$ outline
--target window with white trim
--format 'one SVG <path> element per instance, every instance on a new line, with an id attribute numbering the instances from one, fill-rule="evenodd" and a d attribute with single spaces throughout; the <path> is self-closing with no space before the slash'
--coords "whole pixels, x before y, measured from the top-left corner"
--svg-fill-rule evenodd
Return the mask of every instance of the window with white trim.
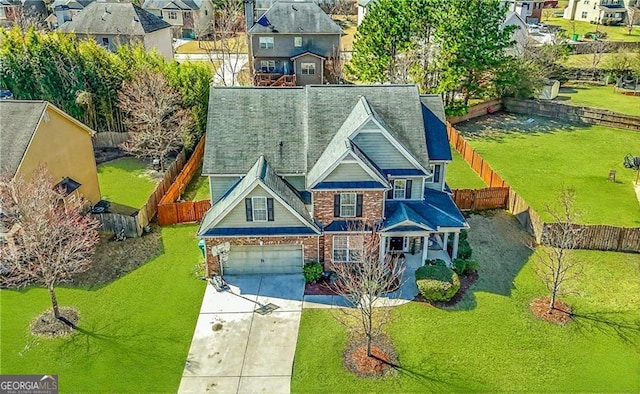
<path id="1" fill-rule="evenodd" d="M 440 182 L 441 172 L 441 167 L 443 167 L 439 164 L 434 164 L 430 165 L 430 170 L 432 174 L 432 177 L 428 179 L 428 182 L 434 183 L 438 183 Z"/>
<path id="2" fill-rule="evenodd" d="M 406 179 L 396 179 L 393 181 L 394 189 L 393 193 L 393 198 L 394 200 L 401 199 L 405 199 L 406 197 Z"/>
<path id="3" fill-rule="evenodd" d="M 252 207 L 252 213 L 253 221 L 260 222 L 267 222 L 267 197 L 251 197 Z"/>
<path id="4" fill-rule="evenodd" d="M 362 245 L 358 236 L 333 236 L 333 261 L 338 262 L 354 262 L 359 260 L 361 255 Z"/>
<path id="5" fill-rule="evenodd" d="M 298 36 L 294 37 L 294 47 L 302 47 L 302 38 L 301 36 Z"/>
<path id="6" fill-rule="evenodd" d="M 581 19 L 582 18 L 584 19 L 588 17 L 588 12 L 584 11 L 583 11 L 581 15 Z"/>
<path id="7" fill-rule="evenodd" d="M 175 11 L 169 11 L 168 14 L 168 19 L 175 20 L 177 19 L 177 12 Z"/>
<path id="8" fill-rule="evenodd" d="M 315 75 L 316 68 L 314 67 L 316 66 L 315 63 L 301 63 L 301 71 L 302 75 Z"/>
<path id="9" fill-rule="evenodd" d="M 356 193 L 340 193 L 340 217 L 356 217 L 356 204 L 357 200 Z"/>
<path id="10" fill-rule="evenodd" d="M 274 37 L 259 37 L 259 47 L 262 49 L 273 49 L 274 47 Z"/>
<path id="11" fill-rule="evenodd" d="M 273 60 L 261 60 L 260 66 L 261 72 L 274 72 L 275 70 L 275 61 Z"/>

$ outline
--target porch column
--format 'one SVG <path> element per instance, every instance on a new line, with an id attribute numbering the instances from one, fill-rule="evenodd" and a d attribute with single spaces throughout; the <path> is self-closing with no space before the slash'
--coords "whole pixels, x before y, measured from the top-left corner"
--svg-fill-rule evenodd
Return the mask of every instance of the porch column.
<path id="1" fill-rule="evenodd" d="M 456 259 L 457 257 L 458 250 L 459 236 L 460 233 L 459 232 L 455 232 L 454 235 L 454 239 L 452 253 L 452 259 Z"/>
<path id="2" fill-rule="evenodd" d="M 421 266 L 424 265 L 425 262 L 427 258 L 428 251 L 428 247 L 429 235 L 427 235 L 422 237 L 423 247 L 422 253 L 422 257 Z"/>
<path id="3" fill-rule="evenodd" d="M 386 237 L 382 235 L 380 235 L 379 255 L 379 257 L 380 261 L 384 261 L 385 257 L 385 253 Z"/>
<path id="4" fill-rule="evenodd" d="M 447 232 L 445 232 L 443 236 L 443 242 L 442 249 L 445 253 L 449 253 L 447 252 L 448 246 L 447 248 L 448 242 L 449 233 Z"/>

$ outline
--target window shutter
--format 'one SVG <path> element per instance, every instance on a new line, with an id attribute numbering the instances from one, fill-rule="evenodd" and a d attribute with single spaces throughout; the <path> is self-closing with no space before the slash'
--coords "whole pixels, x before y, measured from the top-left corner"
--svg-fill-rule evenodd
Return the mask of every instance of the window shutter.
<path id="1" fill-rule="evenodd" d="M 434 182 L 437 183 L 440 181 L 441 164 L 440 166 L 439 164 L 434 166 Z"/>
<path id="2" fill-rule="evenodd" d="M 393 194 L 394 190 L 393 188 L 393 184 L 392 182 L 392 187 L 391 189 L 387 191 L 387 200 L 393 200 Z"/>
<path id="3" fill-rule="evenodd" d="M 408 179 L 406 182 L 405 197 L 407 199 L 411 199 L 412 187 L 412 180 Z"/>
<path id="4" fill-rule="evenodd" d="M 268 221 L 274 221 L 274 207 L 273 198 L 267 198 L 267 211 Z"/>
<path id="5" fill-rule="evenodd" d="M 250 221 L 249 222 L 253 221 L 252 212 L 252 205 L 251 198 L 247 198 L 245 199 L 246 215 L 246 221 Z"/>
<path id="6" fill-rule="evenodd" d="M 334 197 L 334 217 L 340 217 L 340 194 L 335 194 Z"/>
<path id="7" fill-rule="evenodd" d="M 362 217 L 363 199 L 363 194 L 357 194 L 356 197 L 356 217 Z"/>

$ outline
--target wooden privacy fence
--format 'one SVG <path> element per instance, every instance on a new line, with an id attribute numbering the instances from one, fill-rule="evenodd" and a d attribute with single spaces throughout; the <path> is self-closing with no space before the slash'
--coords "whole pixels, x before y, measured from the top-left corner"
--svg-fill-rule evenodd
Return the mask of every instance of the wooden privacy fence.
<path id="1" fill-rule="evenodd" d="M 451 116 L 446 119 L 452 124 L 455 124 L 485 115 L 489 113 L 493 113 L 498 111 L 502 109 L 502 99 L 493 99 L 469 107 L 467 114 L 459 116 Z"/>
<path id="2" fill-rule="evenodd" d="M 98 132 L 93 137 L 93 144 L 94 148 L 117 148 L 123 143 L 129 140 L 130 135 L 126 132 Z"/>
<path id="3" fill-rule="evenodd" d="M 535 210 L 502 179 L 482 158 L 457 131 L 451 124 L 447 121 L 447 132 L 450 142 L 472 168 L 490 187 L 483 189 L 463 189 L 453 190 L 453 198 L 460 209 L 468 209 L 475 210 L 501 208 L 507 208 L 535 239 L 537 243 L 548 244 L 545 239 L 545 232 L 557 223 L 545 223 Z M 627 228 L 604 225 L 577 225 L 584 228 L 583 236 L 578 246 L 579 249 L 604 250 L 630 252 L 640 252 L 640 228 Z"/>
<path id="4" fill-rule="evenodd" d="M 462 210 L 483 210 L 490 209 L 507 208 L 509 193 L 509 187 L 498 187 L 494 188 L 474 189 L 452 189 L 454 202 Z"/>
<path id="5" fill-rule="evenodd" d="M 93 214 L 92 216 L 100 221 L 101 225 L 98 231 L 102 233 L 117 233 L 123 229 L 126 237 L 131 238 L 137 237 L 141 235 L 143 226 L 139 226 L 137 215 L 130 216 L 114 213 L 106 213 L 102 214 Z"/>
<path id="6" fill-rule="evenodd" d="M 166 225 L 200 221 L 211 205 L 209 200 L 193 202 L 191 201 L 177 202 L 194 175 L 198 170 L 203 160 L 205 144 L 205 138 L 203 137 L 198 144 L 189 160 L 182 169 L 159 202 L 158 207 L 158 221 L 160 225 Z"/>

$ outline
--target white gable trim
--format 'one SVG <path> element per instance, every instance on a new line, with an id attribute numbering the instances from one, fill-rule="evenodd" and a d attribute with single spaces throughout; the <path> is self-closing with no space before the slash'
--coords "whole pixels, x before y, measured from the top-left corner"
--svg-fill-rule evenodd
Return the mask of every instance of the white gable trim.
<path id="1" fill-rule="evenodd" d="M 372 113 L 359 127 L 348 137 L 352 141 L 358 134 L 362 133 L 371 132 L 375 131 L 365 131 L 361 129 L 366 125 L 370 119 L 379 128 L 379 132 L 403 155 L 406 159 L 418 169 L 423 170 L 426 174 L 428 172 L 415 158 L 400 142 L 395 139 L 392 135 L 376 118 Z"/>
<path id="2" fill-rule="evenodd" d="M 436 230 L 429 227 L 419 223 L 414 222 L 410 220 L 406 220 L 404 221 L 389 227 L 382 230 L 382 232 L 386 232 L 397 227 L 408 225 L 419 227 L 427 231 L 434 231 Z"/>
<path id="3" fill-rule="evenodd" d="M 350 148 L 342 154 L 336 161 L 323 172 L 320 175 L 308 188 L 311 189 L 321 182 L 335 170 L 340 164 L 345 163 L 355 163 L 359 164 L 361 168 L 375 180 L 376 178 L 382 184 L 388 187 L 388 182 L 381 175 L 374 171 L 356 155 L 353 154 Z"/>
<path id="4" fill-rule="evenodd" d="M 223 211 L 223 213 L 213 220 L 207 227 L 210 228 L 214 228 L 219 223 L 232 211 L 237 208 L 237 205 L 243 201 L 257 186 L 261 186 L 263 190 L 288 210 L 307 227 L 313 229 L 317 234 L 321 234 L 319 230 L 313 226 L 312 226 L 296 211 L 262 181 L 256 178 L 249 186 L 230 203 L 228 210 Z"/>

